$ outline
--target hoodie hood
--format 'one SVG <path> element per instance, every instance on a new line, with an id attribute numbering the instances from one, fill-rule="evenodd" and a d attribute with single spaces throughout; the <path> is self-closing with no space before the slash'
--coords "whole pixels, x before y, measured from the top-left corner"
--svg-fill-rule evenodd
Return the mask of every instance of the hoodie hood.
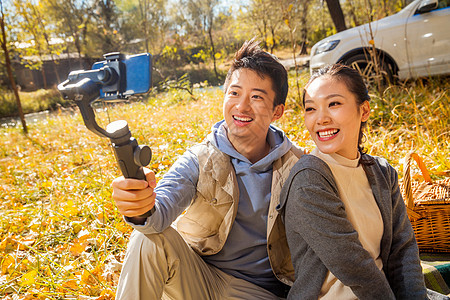
<path id="1" fill-rule="evenodd" d="M 230 142 L 227 135 L 227 129 L 225 121 L 223 120 L 213 125 L 211 132 L 207 137 L 207 140 L 211 142 L 216 147 L 221 151 L 233 158 L 250 165 L 250 168 L 256 171 L 264 172 L 271 168 L 274 161 L 280 158 L 289 151 L 292 145 L 291 143 L 282 130 L 273 125 L 270 125 L 267 136 L 267 140 L 271 149 L 268 155 L 253 164 L 244 156 L 238 152 L 236 150 Z"/>

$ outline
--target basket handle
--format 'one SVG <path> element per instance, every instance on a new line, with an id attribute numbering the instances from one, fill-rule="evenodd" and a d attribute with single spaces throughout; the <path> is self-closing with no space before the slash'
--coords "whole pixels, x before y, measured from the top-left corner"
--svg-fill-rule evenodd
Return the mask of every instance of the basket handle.
<path id="1" fill-rule="evenodd" d="M 411 182 L 411 162 L 413 158 L 415 160 L 420 170 L 425 181 L 431 183 L 432 181 L 428 171 L 422 159 L 416 152 L 411 152 L 406 155 L 404 165 L 404 179 L 403 177 L 404 183 L 406 200 L 406 205 L 409 210 L 412 210 L 414 206 L 414 202 L 412 193 Z"/>

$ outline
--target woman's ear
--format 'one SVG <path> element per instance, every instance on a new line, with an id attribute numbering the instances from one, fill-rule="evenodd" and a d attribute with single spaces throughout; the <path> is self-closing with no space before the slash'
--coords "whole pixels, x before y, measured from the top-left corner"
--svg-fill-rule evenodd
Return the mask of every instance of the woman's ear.
<path id="1" fill-rule="evenodd" d="M 281 118 L 284 112 L 285 106 L 282 104 L 280 104 L 276 106 L 274 110 L 273 115 L 272 122 L 279 119 L 280 118 Z"/>
<path id="2" fill-rule="evenodd" d="M 369 119 L 370 115 L 370 106 L 369 101 L 365 101 L 361 106 L 360 108 L 361 112 L 362 122 L 366 122 Z"/>

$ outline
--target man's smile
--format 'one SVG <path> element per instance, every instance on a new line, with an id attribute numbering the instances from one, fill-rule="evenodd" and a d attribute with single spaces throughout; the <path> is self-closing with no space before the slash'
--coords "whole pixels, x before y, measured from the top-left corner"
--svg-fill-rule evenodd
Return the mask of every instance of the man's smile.
<path id="1" fill-rule="evenodd" d="M 249 117 L 243 116 L 241 116 L 233 115 L 233 119 L 240 122 L 251 122 L 253 119 Z"/>

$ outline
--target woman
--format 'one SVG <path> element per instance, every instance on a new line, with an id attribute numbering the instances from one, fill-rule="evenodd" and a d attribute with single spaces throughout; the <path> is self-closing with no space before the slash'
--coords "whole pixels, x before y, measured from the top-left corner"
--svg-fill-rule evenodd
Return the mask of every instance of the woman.
<path id="1" fill-rule="evenodd" d="M 304 155 L 294 167 L 282 190 L 280 209 L 284 215 L 287 237 L 295 270 L 296 278 L 287 299 L 427 299 L 417 246 L 401 195 L 396 171 L 384 159 L 367 155 L 362 146 L 363 129 L 370 115 L 369 96 L 363 80 L 356 70 L 337 64 L 322 69 L 312 76 L 305 89 L 303 97 L 305 124 L 317 147 L 308 155 Z"/>

